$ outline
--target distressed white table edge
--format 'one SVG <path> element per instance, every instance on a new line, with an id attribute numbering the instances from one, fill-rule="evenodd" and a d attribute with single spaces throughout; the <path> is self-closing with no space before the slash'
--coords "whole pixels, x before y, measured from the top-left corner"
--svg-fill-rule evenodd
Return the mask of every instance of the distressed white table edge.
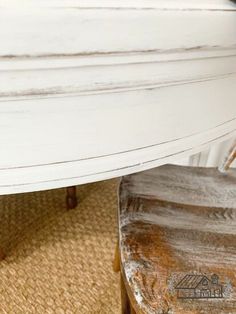
<path id="1" fill-rule="evenodd" d="M 87 183 L 119 176 L 155 167 L 199 152 L 233 136 L 236 131 L 236 112 L 235 97 L 236 75 L 236 5 L 226 0 L 169 0 L 118 0 L 100 1 L 96 0 L 76 1 L 55 0 L 1 1 L 0 20 L 0 183 L 0 194 L 27 192 Z"/>

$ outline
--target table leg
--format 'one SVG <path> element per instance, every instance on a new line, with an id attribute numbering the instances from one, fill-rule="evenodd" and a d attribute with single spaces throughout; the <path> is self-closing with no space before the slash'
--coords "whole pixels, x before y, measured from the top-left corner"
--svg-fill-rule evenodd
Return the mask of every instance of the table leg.
<path id="1" fill-rule="evenodd" d="M 66 201 L 67 209 L 72 209 L 76 207 L 78 203 L 77 197 L 76 194 L 76 186 L 70 186 L 72 187 L 67 187 L 66 192 L 67 193 L 66 197 Z"/>
<path id="2" fill-rule="evenodd" d="M 6 255 L 4 253 L 2 249 L 0 249 L 0 261 L 4 259 Z"/>

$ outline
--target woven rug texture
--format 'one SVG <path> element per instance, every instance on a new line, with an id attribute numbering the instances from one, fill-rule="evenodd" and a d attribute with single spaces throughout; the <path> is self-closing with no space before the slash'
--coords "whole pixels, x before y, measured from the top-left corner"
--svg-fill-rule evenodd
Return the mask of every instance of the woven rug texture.
<path id="1" fill-rule="evenodd" d="M 84 314 L 101 313 L 116 314 L 120 313 L 120 299 L 119 274 L 113 273 L 112 264 L 117 236 L 116 220 L 117 210 L 117 179 L 100 182 L 76 187 L 79 200 L 79 204 L 76 209 L 67 211 L 65 204 L 65 189 L 61 189 L 39 192 L 5 196 L 0 197 L 0 246 L 4 251 L 7 257 L 0 263 L 0 313 L 15 314 Z"/>

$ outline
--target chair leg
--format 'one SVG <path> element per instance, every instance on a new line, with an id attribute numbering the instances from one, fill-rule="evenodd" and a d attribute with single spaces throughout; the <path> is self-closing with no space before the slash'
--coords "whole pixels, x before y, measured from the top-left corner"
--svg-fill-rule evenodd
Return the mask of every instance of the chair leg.
<path id="1" fill-rule="evenodd" d="M 132 306 L 131 307 L 131 314 L 136 314 L 136 313 Z"/>
<path id="2" fill-rule="evenodd" d="M 120 273 L 121 291 L 121 302 L 122 314 L 136 314 L 130 302 L 126 289 L 123 279 L 122 274 Z M 113 269 L 115 272 L 119 272 L 120 270 L 120 261 L 119 244 L 117 240 L 113 264 Z"/>
<path id="3" fill-rule="evenodd" d="M 118 240 L 116 246 L 115 251 L 113 263 L 113 268 L 114 272 L 119 272 L 120 270 L 120 260 L 119 247 Z"/>
<path id="4" fill-rule="evenodd" d="M 126 289 L 123 279 L 122 275 L 121 273 L 120 279 L 121 277 L 120 283 L 121 281 L 121 313 L 124 314 L 135 314 L 134 310 L 133 310 L 131 305 L 130 302 Z"/>
<path id="5" fill-rule="evenodd" d="M 77 197 L 76 194 L 76 186 L 70 186 L 72 187 L 67 187 L 66 190 L 66 203 L 67 209 L 72 209 L 76 207 L 78 203 Z"/>
<path id="6" fill-rule="evenodd" d="M 219 170 L 223 172 L 227 171 L 233 162 L 236 158 L 236 138 L 232 146 L 228 152 L 228 153 L 222 164 L 221 166 L 220 164 Z"/>

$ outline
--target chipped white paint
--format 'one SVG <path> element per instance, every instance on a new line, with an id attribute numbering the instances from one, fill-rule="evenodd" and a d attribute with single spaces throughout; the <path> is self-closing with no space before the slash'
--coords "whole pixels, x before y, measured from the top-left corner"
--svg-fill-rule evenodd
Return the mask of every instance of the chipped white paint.
<path id="1" fill-rule="evenodd" d="M 61 0 L 22 0 L 0 0 L 0 194 L 6 194 L 67 186 L 109 178 L 147 169 L 197 153 L 233 136 L 236 129 L 235 85 L 236 81 L 236 5 L 226 0 L 104 0 L 69 1 Z"/>
<path id="2" fill-rule="evenodd" d="M 202 244 L 201 241 L 198 242 L 191 239 L 183 238 L 178 238 L 169 240 L 169 244 L 175 252 L 179 259 L 186 259 L 186 255 L 189 262 L 193 265 L 206 263 L 208 266 L 213 266 L 217 267 L 218 265 L 222 265 L 226 267 L 236 268 L 235 253 L 234 248 L 230 251 L 225 254 L 225 247 L 219 243 L 217 250 L 217 255 L 216 252 L 216 248 L 211 246 L 212 245 L 206 243 Z"/>
<path id="3" fill-rule="evenodd" d="M 141 292 L 140 288 L 138 284 L 134 279 L 135 278 L 135 274 L 143 268 L 142 264 L 132 260 L 130 260 L 126 263 L 124 263 L 123 268 L 126 277 L 128 282 L 134 286 L 135 293 L 134 297 L 137 304 L 139 308 L 142 308 L 144 312 L 151 314 L 159 314 L 152 310 L 145 301 L 145 297 L 144 296 Z"/>
<path id="4" fill-rule="evenodd" d="M 205 232 L 210 232 L 226 234 L 231 235 L 236 235 L 236 221 L 231 218 L 221 220 L 216 218 L 211 220 L 207 216 L 203 218 L 198 216 L 197 214 L 186 214 L 186 212 L 178 212 L 178 216 L 176 216 L 176 210 L 174 209 L 163 208 L 163 213 L 161 210 L 162 208 L 158 208 L 154 214 L 141 212 L 134 215 L 132 213 L 130 218 L 128 213 L 127 216 L 123 223 L 125 225 L 127 225 L 138 221 L 165 227 L 176 228 L 178 229 L 180 227 L 185 230 L 193 230 Z"/>

